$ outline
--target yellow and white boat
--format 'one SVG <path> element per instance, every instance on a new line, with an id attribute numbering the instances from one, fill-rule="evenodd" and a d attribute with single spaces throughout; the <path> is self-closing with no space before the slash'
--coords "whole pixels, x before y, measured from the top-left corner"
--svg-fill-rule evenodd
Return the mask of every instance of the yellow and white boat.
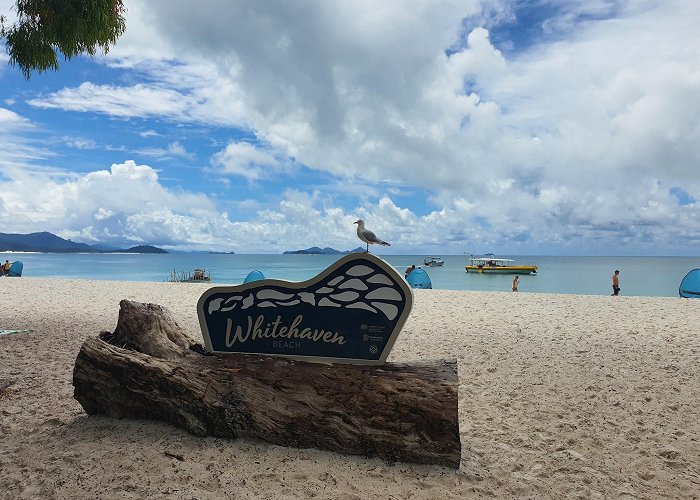
<path id="1" fill-rule="evenodd" d="M 516 265 L 514 259 L 507 259 L 497 258 L 492 255 L 487 255 L 482 257 L 473 257 L 469 259 L 469 264 L 465 266 L 466 272 L 493 274 L 537 274 L 538 265 Z"/>

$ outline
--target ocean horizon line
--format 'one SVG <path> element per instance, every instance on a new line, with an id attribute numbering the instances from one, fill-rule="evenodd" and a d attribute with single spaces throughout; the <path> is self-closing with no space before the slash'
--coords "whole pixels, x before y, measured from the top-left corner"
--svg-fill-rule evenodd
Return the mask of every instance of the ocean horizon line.
<path id="1" fill-rule="evenodd" d="M 61 255 L 136 255 L 153 256 L 176 255 L 203 255 L 240 256 L 268 256 L 281 255 L 294 257 L 323 256 L 329 257 L 346 255 L 350 253 L 362 253 L 360 252 L 318 253 L 295 253 L 298 251 L 270 252 L 227 252 L 200 250 L 168 250 L 164 249 L 166 253 L 138 252 L 112 251 L 78 252 L 53 252 L 6 250 L 0 250 L 0 254 L 20 254 Z M 369 251 L 374 255 L 380 257 L 384 256 L 391 257 L 441 256 L 458 257 L 481 257 L 489 255 L 513 257 L 561 257 L 584 258 L 700 258 L 700 254 L 695 255 L 677 254 L 654 255 L 648 254 L 554 254 L 537 253 L 527 254 L 487 252 L 479 254 L 427 252 L 423 253 L 377 253 Z"/>

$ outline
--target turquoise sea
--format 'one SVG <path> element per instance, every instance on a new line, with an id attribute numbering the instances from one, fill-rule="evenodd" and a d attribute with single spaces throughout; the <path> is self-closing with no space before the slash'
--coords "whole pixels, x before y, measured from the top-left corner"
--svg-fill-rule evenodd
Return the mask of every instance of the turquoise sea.
<path id="1" fill-rule="evenodd" d="M 21 260 L 24 264 L 23 276 L 76 279 L 118 280 L 164 282 L 173 271 L 182 272 L 199 267 L 207 270 L 216 284 L 239 284 L 251 270 L 258 269 L 268 278 L 302 281 L 312 278 L 340 257 L 320 255 L 288 255 L 202 254 L 67 254 L 8 253 L 0 255 L 1 260 Z M 512 258 L 522 264 L 535 264 L 540 267 L 537 276 L 521 275 L 519 291 L 575 294 L 602 295 L 611 294 L 611 277 L 615 269 L 620 269 L 621 295 L 677 297 L 680 281 L 690 270 L 700 267 L 700 257 L 593 257 L 549 256 L 513 256 L 499 255 L 499 257 Z M 446 255 L 444 267 L 426 268 L 435 289 L 489 291 L 510 291 L 513 275 L 486 275 L 466 273 L 464 268 L 469 258 L 465 255 Z M 379 255 L 403 274 L 405 268 L 413 264 L 421 267 L 425 256 L 393 255 Z"/>

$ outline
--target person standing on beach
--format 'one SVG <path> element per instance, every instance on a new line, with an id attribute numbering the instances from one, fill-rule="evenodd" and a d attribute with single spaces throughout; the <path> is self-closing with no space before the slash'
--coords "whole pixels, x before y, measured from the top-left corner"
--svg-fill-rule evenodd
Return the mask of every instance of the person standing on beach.
<path id="1" fill-rule="evenodd" d="M 520 276 L 516 275 L 512 283 L 512 290 L 513 292 L 517 292 L 518 290 L 519 281 L 519 277 Z"/>
<path id="2" fill-rule="evenodd" d="M 612 277 L 612 283 L 613 293 L 610 295 L 617 296 L 618 296 L 620 291 L 619 282 L 619 270 L 615 270 L 615 271 Z"/>

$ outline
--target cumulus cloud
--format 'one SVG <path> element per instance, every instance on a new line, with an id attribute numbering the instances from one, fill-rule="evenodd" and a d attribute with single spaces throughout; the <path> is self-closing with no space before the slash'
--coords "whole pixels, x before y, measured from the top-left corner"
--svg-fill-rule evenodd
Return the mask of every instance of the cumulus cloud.
<path id="1" fill-rule="evenodd" d="M 211 157 L 208 172 L 258 182 L 290 172 L 289 165 L 302 165 L 337 180 L 341 186 L 367 185 L 340 209 L 336 198 L 320 196 L 310 187 L 286 192 L 282 206 L 264 208 L 253 220 L 233 222 L 214 217 L 226 229 L 271 245 L 315 216 L 325 233 L 349 244 L 341 230 L 352 212 L 373 219 L 372 227 L 410 249 L 411 225 L 430 223 L 423 244 L 447 241 L 452 252 L 472 249 L 517 251 L 618 247 L 622 241 L 645 248 L 649 241 L 672 241 L 677 231 L 700 233 L 696 199 L 700 199 L 697 159 L 700 155 L 700 54 L 695 25 L 700 15 L 700 3 L 690 0 L 623 2 L 608 0 L 536 3 L 546 15 L 538 20 L 538 39 L 495 42 L 491 33 L 520 22 L 522 3 L 512 1 L 375 2 L 353 1 L 276 4 L 247 1 L 202 0 L 196 9 L 185 3 L 142 2 L 129 7 L 127 33 L 104 61 L 143 79 L 140 83 L 106 85 L 88 82 L 35 97 L 28 102 L 36 108 L 99 113 L 122 119 L 155 118 L 169 122 L 232 128 L 232 139 Z M 206 241 L 217 241 L 217 226 L 161 204 L 157 210 L 124 215 L 122 234 L 178 238 L 177 224 Z M 418 189 L 428 194 L 425 204 L 411 209 L 390 191 Z M 673 190 L 681 186 L 686 194 L 681 202 Z M 159 222 L 148 230 L 150 217 Z M 167 150 L 154 148 L 152 157 Z"/>
<path id="2" fill-rule="evenodd" d="M 153 244 L 168 248 L 274 253 L 316 245 L 350 249 L 359 246 L 352 223 L 359 217 L 372 221 L 372 228 L 392 243 L 392 250 L 401 253 L 423 253 L 434 247 L 435 241 L 440 241 L 442 249 L 452 253 L 475 252 L 504 247 L 519 237 L 527 251 L 541 252 L 543 248 L 527 241 L 557 243 L 562 251 L 575 254 L 582 236 L 606 250 L 611 236 L 624 242 L 653 241 L 661 237 L 666 226 L 688 227 L 700 214 L 697 206 L 690 203 L 680 218 L 674 209 L 678 199 L 656 185 L 649 186 L 646 196 L 615 200 L 599 200 L 604 209 L 584 203 L 593 195 L 564 189 L 543 191 L 540 196 L 548 211 L 534 210 L 532 200 L 518 193 L 511 182 L 492 187 L 513 200 L 508 208 L 473 203 L 463 198 L 454 199 L 444 208 L 420 216 L 388 196 L 345 210 L 337 207 L 333 197 L 318 190 L 310 192 L 290 188 L 281 193 L 279 201 L 259 209 L 254 216 L 243 220 L 220 210 L 204 195 L 170 190 L 162 186 L 157 171 L 129 160 L 110 168 L 83 174 L 23 175 L 16 172 L 13 179 L 0 182 L 0 220 L 6 232 L 26 232 L 48 230 L 65 237 L 93 243 L 132 244 Z M 644 220 L 636 220 L 629 206 L 648 212 Z M 697 245 L 697 237 L 688 242 Z"/>
<path id="3" fill-rule="evenodd" d="M 109 169 L 90 172 L 83 175 L 23 175 L 19 172 L 11 179 L 0 183 L 0 218 L 5 232 L 26 232 L 48 230 L 65 237 L 93 243 L 100 242 L 118 245 L 144 243 L 159 245 L 166 248 L 235 250 L 252 252 L 259 251 L 275 252 L 308 246 L 309 241 L 320 243 L 333 240 L 336 244 L 350 248 L 355 246 L 352 222 L 355 216 L 333 208 L 327 209 L 319 207 L 324 201 L 318 192 L 311 195 L 295 190 L 286 191 L 279 202 L 269 209 L 261 210 L 254 220 L 235 221 L 226 212 L 220 212 L 204 195 L 168 190 L 162 186 L 157 172 L 148 165 L 140 165 L 130 159 Z M 298 226 L 308 227 L 304 234 L 296 230 Z"/>
<path id="4" fill-rule="evenodd" d="M 109 242 L 142 241 L 144 236 L 135 232 L 133 220 L 151 220 L 155 226 L 161 221 L 164 213 L 172 213 L 174 218 L 195 219 L 202 217 L 218 217 L 212 202 L 205 195 L 170 191 L 160 184 L 157 172 L 149 166 L 136 164 L 132 159 L 120 164 L 113 164 L 109 170 L 94 171 L 83 175 L 75 174 L 71 175 L 33 172 L 13 171 L 10 179 L 0 183 L 0 197 L 3 203 L 2 222 L 5 232 L 27 232 L 45 230 L 53 231 L 59 234 L 84 234 L 88 240 Z M 152 232 L 159 234 L 161 244 L 183 243 L 178 227 L 153 228 Z M 143 223 L 135 227 L 145 229 Z"/>

